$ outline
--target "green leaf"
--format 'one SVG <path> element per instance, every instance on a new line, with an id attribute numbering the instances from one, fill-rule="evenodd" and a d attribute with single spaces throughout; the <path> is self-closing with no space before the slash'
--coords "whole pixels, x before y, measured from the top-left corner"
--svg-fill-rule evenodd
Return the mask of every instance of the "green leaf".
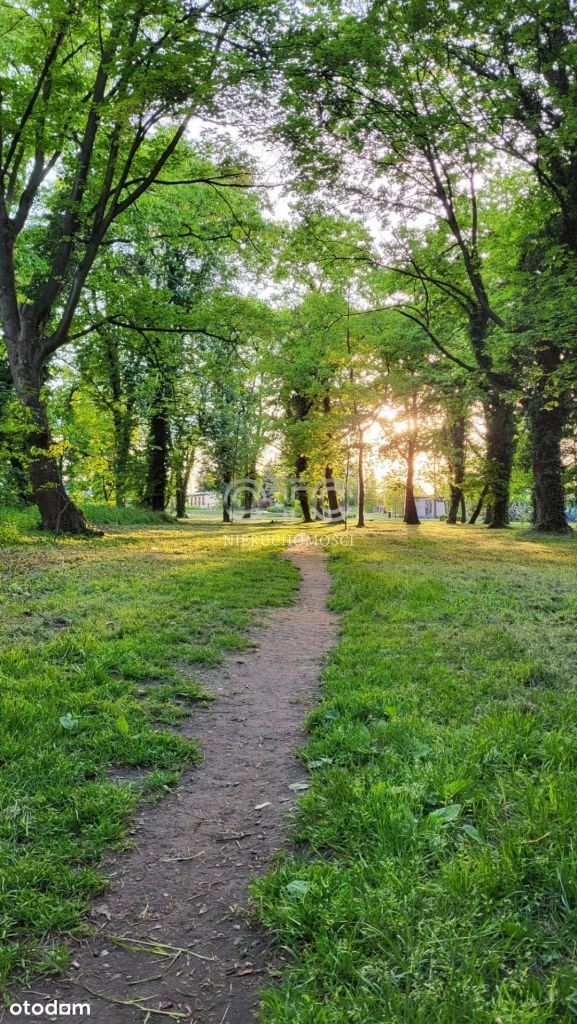
<path id="1" fill-rule="evenodd" d="M 77 729 L 79 724 L 78 720 L 73 718 L 70 712 L 69 712 L 59 718 L 59 721 L 63 728 L 70 731 L 73 731 Z"/>
<path id="2" fill-rule="evenodd" d="M 299 879 L 295 879 L 287 884 L 285 888 L 287 893 L 290 895 L 297 895 L 304 896 L 311 890 L 311 883 L 305 880 Z"/>
<path id="3" fill-rule="evenodd" d="M 128 736 L 130 733 L 129 723 L 124 715 L 120 715 L 116 720 L 116 728 L 119 733 L 124 736 Z"/>
<path id="4" fill-rule="evenodd" d="M 465 789 L 472 784 L 473 780 L 469 778 L 459 778 L 443 786 L 443 794 L 445 799 L 449 799 Z"/>
<path id="5" fill-rule="evenodd" d="M 461 804 L 452 804 L 447 806 L 435 809 L 427 815 L 427 819 L 435 823 L 446 824 L 451 822 L 457 819 L 461 811 Z"/>
<path id="6" fill-rule="evenodd" d="M 484 841 L 482 836 L 478 830 L 473 826 L 466 823 L 462 825 L 463 831 L 471 838 L 475 841 L 479 843 L 483 843 Z"/>

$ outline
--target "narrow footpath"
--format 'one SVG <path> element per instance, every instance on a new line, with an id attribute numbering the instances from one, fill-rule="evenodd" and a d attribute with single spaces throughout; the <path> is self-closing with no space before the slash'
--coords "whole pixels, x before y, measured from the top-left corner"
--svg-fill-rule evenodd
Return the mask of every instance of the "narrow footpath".
<path id="1" fill-rule="evenodd" d="M 91 1004 L 90 1019 L 97 1024 L 135 1024 L 148 1018 L 152 1023 L 179 1019 L 184 1024 L 251 1024 L 257 1020 L 258 990 L 273 982 L 278 965 L 262 934 L 253 930 L 247 919 L 248 889 L 251 879 L 270 868 L 274 852 L 286 845 L 291 813 L 299 794 L 298 783 L 306 782 L 306 773 L 294 750 L 306 741 L 302 725 L 317 696 L 323 659 L 336 640 L 336 619 L 326 608 L 329 585 L 325 551 L 315 545 L 289 547 L 286 554 L 301 571 L 301 584 L 292 607 L 272 610 L 255 649 L 228 656 L 223 666 L 207 673 L 203 682 L 218 698 L 207 709 L 196 712 L 182 731 L 199 739 L 205 752 L 202 766 L 188 771 L 175 791 L 156 805 L 141 806 L 133 828 L 134 848 L 114 863 L 111 889 L 95 903 L 91 916 L 94 934 L 73 948 L 72 982 L 41 982 L 34 996 Z"/>

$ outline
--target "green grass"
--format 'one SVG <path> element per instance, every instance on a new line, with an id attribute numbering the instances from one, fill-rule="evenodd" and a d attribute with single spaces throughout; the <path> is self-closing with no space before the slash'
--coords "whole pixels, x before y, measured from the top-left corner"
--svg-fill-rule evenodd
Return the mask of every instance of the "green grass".
<path id="1" fill-rule="evenodd" d="M 575 1021 L 577 1014 L 577 539 L 533 539 L 519 528 L 501 535 L 483 529 L 430 524 L 414 529 L 387 523 L 354 534 L 354 547 L 336 549 L 331 560 L 335 578 L 332 606 L 343 615 L 341 640 L 324 673 L 324 698 L 310 719 L 311 738 L 303 755 L 315 782 L 300 804 L 298 834 L 305 845 L 302 857 L 287 858 L 253 889 L 259 917 L 293 958 L 278 989 L 265 992 L 262 1014 L 264 1024 L 520 1024 Z"/>
<path id="2" fill-rule="evenodd" d="M 99 526 L 112 525 L 160 525 L 161 523 L 174 521 L 165 513 L 157 513 L 135 506 L 128 506 L 124 508 L 118 508 L 112 505 L 95 504 L 81 501 L 80 505 L 89 523 Z M 0 546 L 28 542 L 38 533 L 39 514 L 35 506 L 23 508 L 0 507 Z M 52 539 L 51 535 L 44 536 L 40 534 L 36 539 L 48 542 Z"/>
<path id="3" fill-rule="evenodd" d="M 14 534 L 0 548 L 0 989 L 7 980 L 59 969 L 67 959 L 63 938 L 80 925 L 90 898 L 104 887 L 97 865 L 105 850 L 126 844 L 126 824 L 140 795 L 139 786 L 115 784 L 106 772 L 113 766 L 129 766 L 150 771 L 144 790 L 160 792 L 201 755 L 196 745 L 157 723 L 176 724 L 205 696 L 194 675 L 195 667 L 218 664 L 224 650 L 245 648 L 258 609 L 290 602 L 297 572 L 270 549 L 241 549 L 224 545 L 231 532 L 215 527 L 167 526 L 112 529 L 101 540 L 46 539 L 35 530 L 35 515 L 25 512 L 13 519 Z"/>

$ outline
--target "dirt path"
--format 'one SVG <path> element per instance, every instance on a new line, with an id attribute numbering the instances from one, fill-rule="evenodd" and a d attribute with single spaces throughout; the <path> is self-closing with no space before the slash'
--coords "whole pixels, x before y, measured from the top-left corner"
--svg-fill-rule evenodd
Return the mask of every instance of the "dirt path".
<path id="1" fill-rule="evenodd" d="M 74 984 L 42 984 L 42 994 L 70 1002 L 91 1001 L 91 1019 L 99 1024 L 130 1024 L 144 1020 L 141 1009 L 95 997 L 87 989 L 115 1000 L 138 1000 L 142 1006 L 165 1010 L 167 1016 L 152 1015 L 151 1022 L 170 1021 L 168 1014 L 179 1013 L 186 1024 L 250 1024 L 255 1020 L 259 989 L 270 983 L 269 959 L 262 935 L 251 930 L 246 921 L 247 885 L 252 877 L 267 871 L 273 852 L 286 843 L 287 817 L 298 795 L 290 786 L 305 776 L 293 750 L 304 741 L 303 721 L 316 694 L 322 659 L 335 641 L 335 618 L 326 608 L 329 580 L 322 549 L 310 546 L 289 549 L 288 554 L 302 573 L 301 587 L 293 607 L 272 611 L 256 650 L 228 657 L 224 666 L 205 677 L 207 687 L 219 697 L 209 709 L 195 713 L 185 731 L 203 743 L 204 763 L 186 774 L 176 791 L 157 805 L 141 808 L 134 831 L 135 849 L 114 864 L 115 881 L 93 912 L 97 934 L 74 951 Z M 192 950 L 172 957 L 121 948 L 111 941 L 112 934 Z"/>

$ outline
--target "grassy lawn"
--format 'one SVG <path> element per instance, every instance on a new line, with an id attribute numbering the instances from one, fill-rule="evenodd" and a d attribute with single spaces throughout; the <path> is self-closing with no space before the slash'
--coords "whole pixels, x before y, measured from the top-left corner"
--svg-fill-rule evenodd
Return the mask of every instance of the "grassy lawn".
<path id="1" fill-rule="evenodd" d="M 268 1024 L 539 1024 L 574 1021 L 577 1015 L 577 628 L 577 538 L 532 540 L 520 529 L 497 535 L 484 529 L 427 524 L 415 529 L 387 523 L 354 534 L 354 546 L 335 550 L 332 561 L 335 580 L 333 607 L 343 614 L 343 637 L 326 670 L 324 700 L 311 716 L 311 740 L 303 755 L 315 782 L 301 803 L 299 835 L 310 847 L 305 857 L 285 861 L 253 890 L 259 916 L 294 958 L 279 989 L 265 994 L 263 1020 Z"/>
<path id="2" fill-rule="evenodd" d="M 52 540 L 34 532 L 34 513 L 0 520 L 0 984 L 29 972 L 58 970 L 67 959 L 61 937 L 79 926 L 90 897 L 103 888 L 97 865 L 105 850 L 126 844 L 126 824 L 140 794 L 140 786 L 114 783 L 109 770 L 120 765 L 148 769 L 144 792 L 153 797 L 178 778 L 185 766 L 200 759 L 198 747 L 169 729 L 205 697 L 194 675 L 195 666 L 217 665 L 224 650 L 245 647 L 257 608 L 290 603 L 297 576 L 291 564 L 277 560 L 274 549 L 241 549 L 224 545 L 225 531 L 214 526 L 152 525 L 112 528 L 102 540 Z M 91 509 L 91 519 L 101 521 L 111 516 Z M 127 510 L 128 522 L 139 516 Z"/>

